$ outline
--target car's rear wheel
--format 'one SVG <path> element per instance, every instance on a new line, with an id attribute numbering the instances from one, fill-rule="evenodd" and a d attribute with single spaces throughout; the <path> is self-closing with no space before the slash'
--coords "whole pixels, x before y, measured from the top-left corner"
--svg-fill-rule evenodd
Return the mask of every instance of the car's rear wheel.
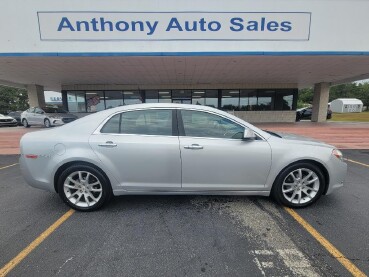
<path id="1" fill-rule="evenodd" d="M 31 126 L 27 123 L 29 122 L 25 119 L 24 120 L 23 118 L 22 123 L 25 128 L 29 128 Z"/>
<path id="2" fill-rule="evenodd" d="M 45 119 L 44 121 L 44 125 L 46 128 L 50 128 L 51 126 L 50 120 L 49 119 Z"/>
<path id="3" fill-rule="evenodd" d="M 90 165 L 79 165 L 73 165 L 62 172 L 58 181 L 58 192 L 63 201 L 75 210 L 86 211 L 92 211 L 99 208 L 111 198 L 112 192 L 109 182 L 105 176 L 98 170 L 91 166 Z"/>
<path id="4" fill-rule="evenodd" d="M 311 163 L 301 162 L 302 163 L 297 163 L 287 167 L 280 173 L 275 182 L 272 189 L 272 196 L 279 202 L 286 206 L 296 208 L 309 206 L 320 198 L 325 188 L 325 179 L 321 171 L 318 167 Z"/>

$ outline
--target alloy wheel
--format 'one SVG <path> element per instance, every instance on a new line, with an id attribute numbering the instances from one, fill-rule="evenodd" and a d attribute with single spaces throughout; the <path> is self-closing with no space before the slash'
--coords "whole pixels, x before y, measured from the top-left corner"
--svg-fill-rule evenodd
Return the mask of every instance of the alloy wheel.
<path id="1" fill-rule="evenodd" d="M 299 168 L 290 172 L 285 178 L 282 184 L 282 193 L 285 199 L 289 202 L 295 204 L 304 204 L 310 201 L 316 197 L 318 193 L 320 186 L 320 181 L 318 176 L 313 170 L 306 168 Z"/>
<path id="2" fill-rule="evenodd" d="M 75 171 L 68 175 L 69 176 L 65 179 L 63 187 L 65 196 L 71 203 L 78 207 L 83 208 L 87 208 L 92 207 L 98 203 L 102 196 L 103 190 L 102 184 L 98 178 L 93 174 L 89 172 L 85 171 Z"/>

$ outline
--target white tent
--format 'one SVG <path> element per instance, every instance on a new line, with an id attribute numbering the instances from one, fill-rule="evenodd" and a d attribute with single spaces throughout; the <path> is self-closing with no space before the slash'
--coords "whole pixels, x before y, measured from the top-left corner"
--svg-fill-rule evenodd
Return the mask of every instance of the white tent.
<path id="1" fill-rule="evenodd" d="M 363 107 L 363 103 L 361 100 L 352 98 L 339 98 L 341 99 L 336 99 L 331 102 L 330 105 L 332 112 L 341 113 L 360 112 L 362 112 Z"/>

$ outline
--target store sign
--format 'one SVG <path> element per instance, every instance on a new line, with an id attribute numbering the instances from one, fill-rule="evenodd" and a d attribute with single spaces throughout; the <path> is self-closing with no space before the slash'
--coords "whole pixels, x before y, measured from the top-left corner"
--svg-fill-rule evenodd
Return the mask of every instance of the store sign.
<path id="1" fill-rule="evenodd" d="M 311 13 L 307 12 L 202 12 L 76 12 L 38 12 L 38 20 L 41 40 L 72 40 L 77 41 L 126 40 L 138 41 L 143 40 L 165 40 L 169 41 L 188 40 L 222 40 L 236 41 L 240 40 L 281 41 L 288 40 L 299 41 L 309 41 Z"/>

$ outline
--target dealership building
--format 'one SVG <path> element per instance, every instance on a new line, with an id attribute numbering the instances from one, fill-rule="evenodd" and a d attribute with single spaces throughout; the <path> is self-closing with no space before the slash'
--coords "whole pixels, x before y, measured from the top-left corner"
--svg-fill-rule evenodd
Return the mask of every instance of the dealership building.
<path id="1" fill-rule="evenodd" d="M 60 104 L 72 113 L 83 115 L 114 107 L 139 103 L 156 103 L 160 102 L 187 103 L 211 106 L 228 111 L 250 122 L 294 122 L 299 88 L 314 86 L 313 121 L 324 121 L 326 117 L 330 86 L 337 84 L 369 78 L 369 1 L 355 0 L 321 0 L 241 1 L 235 0 L 171 1 L 167 0 L 147 1 L 92 0 L 88 1 L 4 0 L 0 2 L 0 84 L 27 89 L 31 106 L 45 106 L 44 90 L 61 91 Z"/>

